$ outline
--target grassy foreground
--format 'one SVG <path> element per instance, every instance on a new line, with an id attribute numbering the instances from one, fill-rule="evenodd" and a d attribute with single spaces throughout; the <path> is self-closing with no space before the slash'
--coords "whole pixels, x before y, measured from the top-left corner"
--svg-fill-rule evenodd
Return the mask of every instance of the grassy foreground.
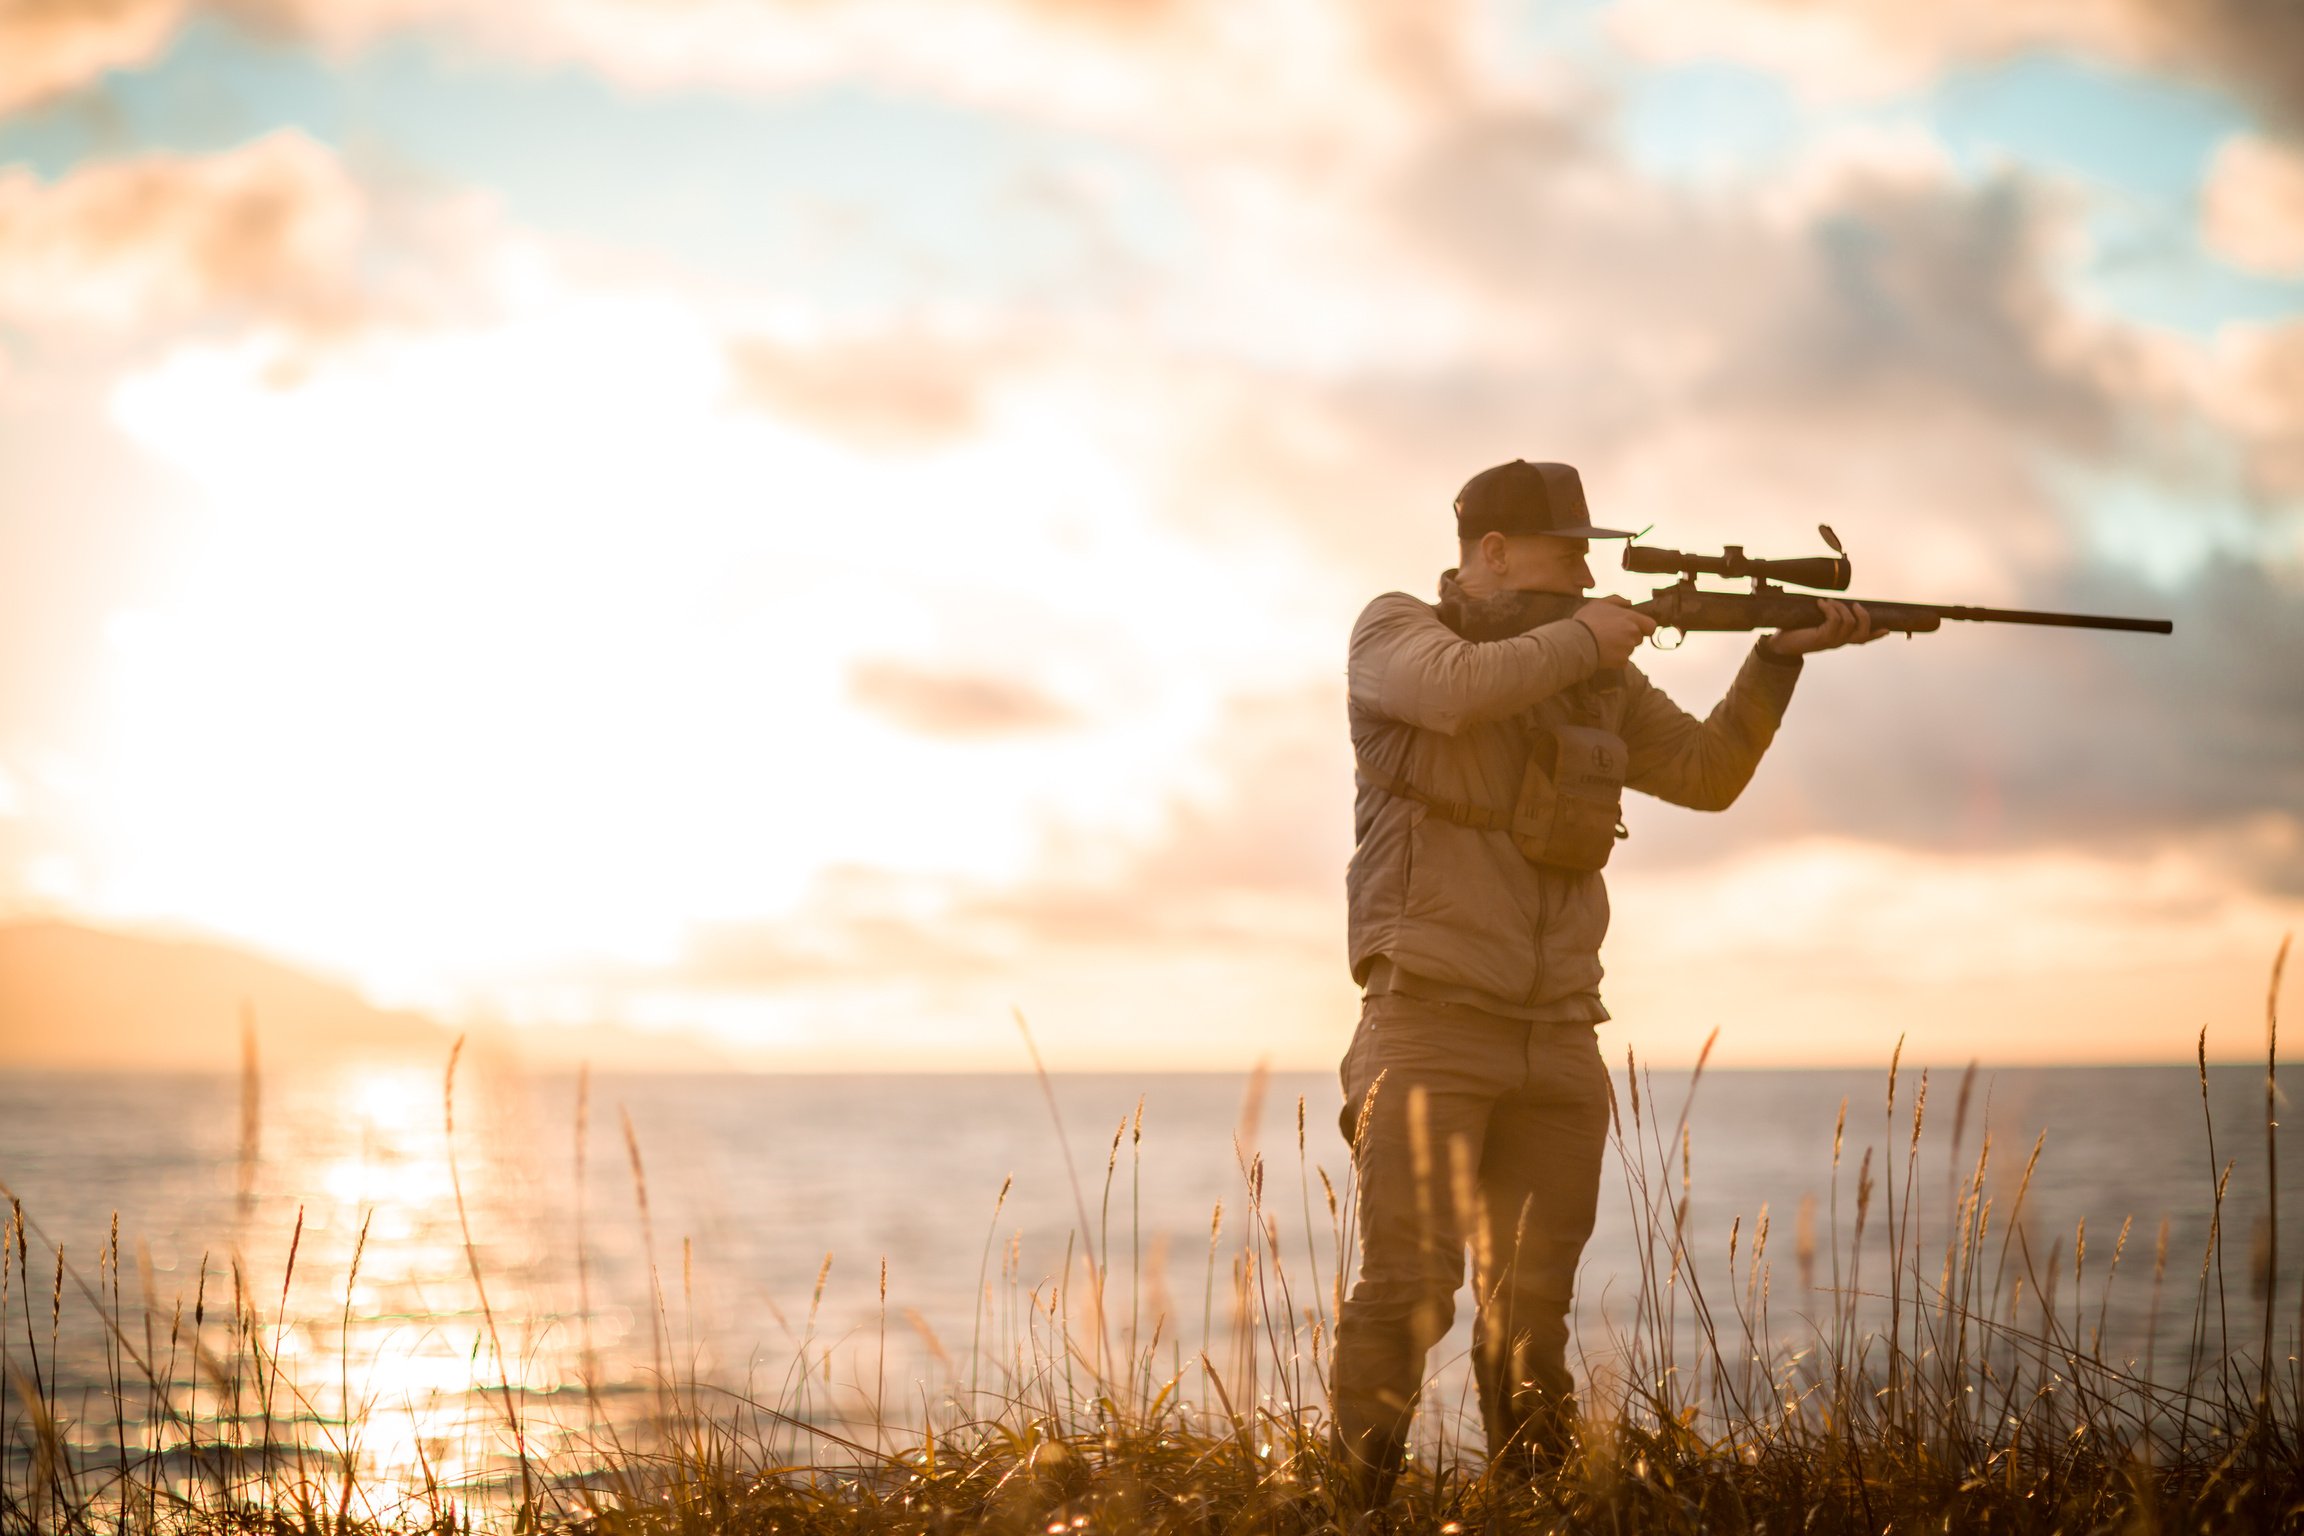
<path id="1" fill-rule="evenodd" d="M 1828 1315 L 1773 1321 L 1776 1240 L 1766 1214 L 1730 1230 L 1726 1267 L 1690 1251 L 1687 1107 L 1660 1110 L 1649 1075 L 1627 1058 L 1614 1135 L 1642 1254 L 1628 1323 L 1605 1340 L 1584 1339 L 1586 1394 L 1579 1444 L 1560 1466 L 1532 1476 L 1489 1472 L 1473 1426 L 1438 1404 L 1391 1506 L 1365 1519 L 1352 1506 L 1326 1443 L 1321 1384 L 1351 1233 L 1351 1192 L 1303 1177 L 1303 1105 L 1290 1215 L 1325 1207 L 1328 1255 L 1283 1241 L 1259 1157 L 1242 1162 L 1247 1237 L 1231 1256 L 1226 1336 L 1187 1353 L 1168 1318 L 1107 1313 L 1109 1201 L 1127 1124 L 1114 1136 L 1101 1221 L 1080 1192 L 1077 1275 L 1031 1291 L 1011 1339 L 955 1365 L 945 1398 L 906 1422 L 870 1401 L 811 1394 L 819 1363 L 804 1344 L 774 1398 L 673 1376 L 616 1413 L 587 1384 L 578 1424 L 509 1380 L 476 1246 L 466 1246 L 486 1328 L 471 1369 L 493 1405 L 491 1471 L 378 1478 L 362 1455 L 360 1410 L 327 1411 L 282 1351 L 253 1284 L 166 1316 L 121 1307 L 118 1242 L 90 1276 L 41 1249 L 36 1219 L 12 1205 L 0 1265 L 0 1327 L 8 1380 L 0 1425 L 0 1532 L 290 1532 L 905 1533 L 1464 1531 L 2304 1531 L 2304 1382 L 2295 1298 L 2269 1282 L 2237 1304 L 2227 1283 L 2222 1222 L 2234 1137 L 2209 1124 L 2212 1218 L 2205 1252 L 2177 1253 L 2129 1232 L 2039 1254 L 2021 1216 L 2040 1144 L 2012 1159 L 1983 1135 L 1964 1149 L 1973 1068 L 1953 1098 L 1952 1169 L 1920 1166 L 1929 1081 L 1899 1104 L 1893 1061 L 1883 1097 L 1887 1139 L 1842 1166 L 1847 1105 L 1834 1135 L 1828 1234 L 1820 1252 L 1806 1219 L 1791 1243 L 1801 1272 L 1830 1271 Z M 58 1391 L 55 1340 L 69 1308 L 101 1328 L 110 1385 L 95 1407 Z M 2115 1284 L 2147 1284 L 2166 1352 L 2108 1349 L 2103 1325 Z M 2277 1149 L 2276 1025 L 2268 1044 L 2265 1122 L 2244 1138 L 2251 1156 Z M 2278 1276 L 2277 1164 L 2269 1230 L 2256 1238 L 2263 1275 Z M 454 1144 L 454 1057 L 442 1108 Z M 2147 1374 L 2169 1352 L 2184 1368 Z"/>

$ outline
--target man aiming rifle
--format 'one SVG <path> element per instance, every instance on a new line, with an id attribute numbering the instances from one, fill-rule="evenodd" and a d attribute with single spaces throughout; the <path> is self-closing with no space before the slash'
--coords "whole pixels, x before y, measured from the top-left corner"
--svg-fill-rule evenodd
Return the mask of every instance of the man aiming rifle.
<path id="1" fill-rule="evenodd" d="M 1460 566 L 1442 575 L 1437 606 L 1394 592 L 1374 599 L 1357 620 L 1349 646 L 1349 722 L 1357 765 L 1356 846 L 1347 877 L 1350 961 L 1364 1007 L 1340 1071 L 1358 1184 L 1359 1272 L 1338 1321 L 1332 1395 L 1337 1444 L 1367 1506 L 1384 1504 L 1398 1472 L 1429 1349 L 1449 1330 L 1468 1248 L 1475 1259 L 1474 1372 L 1490 1454 L 1535 1467 L 1570 1447 L 1576 1409 L 1565 1354 L 1575 1269 L 1594 1222 L 1611 1102 L 1595 1026 L 1610 1017 L 1597 992 L 1609 905 L 1600 871 L 1618 838 L 1624 788 L 1701 810 L 1725 810 L 1747 784 L 1783 717 L 1806 656 L 1955 618 L 2168 631 L 2165 622 L 1887 603 L 1867 605 L 1786 593 L 1769 579 L 1845 590 L 1847 560 L 1759 561 L 1634 548 L 1626 566 L 1688 577 L 1644 604 L 1590 598 L 1589 540 L 1634 537 L 1592 524 L 1575 468 L 1516 461 L 1474 475 L 1455 501 Z M 1726 695 L 1702 722 L 1682 711 L 1628 661 L 1659 622 L 1685 629 L 1777 628 L 1757 641 Z M 1695 573 L 1752 577 L 1751 595 L 1697 589 Z"/>
<path id="2" fill-rule="evenodd" d="M 1347 877 L 1351 970 L 1365 990 L 1360 1022 L 1342 1064 L 1344 1128 L 1357 1170 L 1361 1266 L 1338 1323 L 1332 1396 L 1338 1444 L 1369 1506 L 1384 1503 L 1400 1463 L 1428 1352 L 1451 1325 L 1467 1247 L 1475 1257 L 1475 1377 L 1491 1455 L 1543 1458 L 1566 1448 L 1575 1410 L 1565 1356 L 1574 1271 L 1594 1223 L 1610 1105 L 1595 1025 L 1609 1017 L 1597 991 L 1608 906 L 1600 868 L 1618 835 L 1617 796 L 1626 787 L 1699 809 L 1725 809 L 1747 783 L 1785 712 L 1806 655 L 1879 638 L 1861 607 L 1821 599 L 1821 623 L 1763 637 L 1710 717 L 1697 722 L 1627 663 L 1658 622 L 1619 599 L 1590 600 L 1589 541 L 1633 536 L 1593 525 L 1573 467 L 1517 461 L 1475 475 L 1455 501 L 1461 564 L 1443 576 L 1437 607 L 1396 592 L 1376 598 L 1359 617 L 1349 644 L 1349 719 L 1357 766 L 1356 846 Z"/>

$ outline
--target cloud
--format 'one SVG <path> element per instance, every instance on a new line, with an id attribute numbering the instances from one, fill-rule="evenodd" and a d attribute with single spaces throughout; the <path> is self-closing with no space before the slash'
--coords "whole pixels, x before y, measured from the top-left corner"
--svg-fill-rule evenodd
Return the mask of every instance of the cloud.
<path id="1" fill-rule="evenodd" d="M 1009 1064 L 1018 1050 L 1009 1010 L 1023 1006 L 1050 1060 L 1073 1066 L 1245 1062 L 1277 1052 L 1309 1063 L 1330 1055 L 1337 1021 L 1350 1018 L 1352 989 L 1337 949 L 1337 895 L 1350 842 L 1351 778 L 1338 684 L 1234 698 L 1206 733 L 1149 825 L 1131 836 L 1104 826 L 1048 826 L 1032 868 L 1008 881 L 849 864 L 823 870 L 787 917 L 695 924 L 678 954 L 660 965 L 580 965 L 546 983 L 563 997 L 556 1017 L 703 1018 L 748 998 L 775 1017 L 739 1029 L 773 1031 L 777 1059 L 849 1067 L 886 1058 L 877 1042 L 900 1036 L 913 1066 Z M 835 1020 L 867 998 L 864 1034 L 844 1033 Z"/>
<path id="2" fill-rule="evenodd" d="M 2183 75 L 2238 89 L 2290 126 L 2304 126 L 2304 12 L 2285 0 L 1961 0 L 1917 7 L 1892 0 L 1844 0 L 1826 7 L 1795 0 L 1707 0 L 1697 4 L 1634 0 L 1614 18 L 1616 34 L 1652 58 L 1729 58 L 1779 73 L 1822 95 L 1881 94 L 1916 87 L 1950 65 L 2002 59 L 2032 50 L 2078 52 L 2151 73 Z"/>
<path id="3" fill-rule="evenodd" d="M 1352 779 L 1339 689 L 1327 685 L 1233 698 L 1199 744 L 1196 767 L 1171 791 L 1150 827 L 1113 847 L 1109 828 L 1050 826 L 1032 870 L 1005 883 L 845 864 L 823 870 L 794 916 L 770 922 L 711 922 L 695 926 L 679 959 L 664 968 L 615 971 L 618 985 L 674 983 L 692 987 L 797 986 L 872 977 L 893 968 L 942 981 L 979 981 L 1056 956 L 1153 951 L 1171 957 L 1221 955 L 1237 960 L 1286 950 L 1318 965 L 1332 959 L 1333 903 L 1350 850 Z"/>
<path id="4" fill-rule="evenodd" d="M 296 131 L 281 131 L 208 156 L 155 154 L 88 163 L 49 180 L 20 165 L 0 168 L 0 441 L 0 502 L 14 514 L 0 520 L 0 751 L 84 767 L 105 673 L 134 614 L 174 577 L 203 510 L 164 456 L 142 450 L 120 418 L 124 375 L 207 345 L 238 350 L 263 394 L 282 397 L 326 355 L 346 354 L 388 332 L 430 327 L 483 310 L 482 263 L 496 259 L 495 226 L 478 198 L 373 188 L 331 151 Z M 0 848 L 0 891 L 61 892 L 57 869 L 93 870 L 93 820 L 61 801 L 41 808 L 43 844 L 22 853 Z M 244 446 L 254 460 L 277 466 L 293 456 L 292 435 L 274 432 Z M 306 504 L 336 506 L 345 494 L 342 478 Z M 363 457 L 386 437 L 372 430 L 358 447 Z M 88 882 L 75 880 L 73 897 L 90 897 Z"/>
<path id="5" fill-rule="evenodd" d="M 1897 154 L 1847 157 L 1765 197 L 1727 204 L 1642 182 L 1591 137 L 1534 108 L 1445 121 L 1366 195 L 1367 246 L 1401 249 L 1399 265 L 1376 268 L 1386 286 L 1454 306 L 1467 320 L 1442 348 L 1402 342 L 1319 372 L 1264 367 L 1206 387 L 1202 476 L 1293 526 L 1358 574 L 1423 589 L 1448 552 L 1446 498 L 1472 469 L 1520 454 L 1577 461 L 1612 520 L 1675 538 L 1805 548 L 1826 520 L 1921 583 L 1969 584 L 1981 602 L 2014 595 L 2014 573 L 2073 559 L 2076 530 L 2042 468 L 2046 455 L 2101 461 L 2159 429 L 2135 422 L 2136 339 L 2082 315 L 2057 295 L 2054 270 L 2074 215 L 2054 195 L 2014 177 L 1972 186 Z"/>
<path id="6" fill-rule="evenodd" d="M 17 0 L 0 14 L 0 61 L 0 112 L 86 84 L 111 67 L 149 63 L 189 18 L 214 15 L 258 33 L 342 54 L 410 35 L 538 68 L 582 67 L 629 88 L 779 92 L 855 80 L 1170 142 L 1294 141 L 1385 133 L 1404 108 L 1460 88 L 1480 58 L 1482 37 L 1464 0 L 1370 0 L 1324 8 L 1269 0 L 863 0 L 833 6 L 789 0 L 338 0 Z"/>
<path id="7" fill-rule="evenodd" d="M 1177 797 L 1170 807 L 1163 839 L 1145 855 L 1130 885 L 1190 906 L 1220 892 L 1327 898 L 1340 891 L 1343 868 L 1350 854 L 1351 755 L 1344 731 L 1344 697 L 1339 681 L 1324 680 L 1286 692 L 1252 693 L 1229 700 L 1207 743 L 1206 783 Z"/>
<path id="8" fill-rule="evenodd" d="M 2202 193 L 2203 238 L 2210 249 L 2234 265 L 2278 276 L 2304 276 L 2304 148 L 2244 133 L 2225 141 L 2212 161 Z"/>
<path id="9" fill-rule="evenodd" d="M 2202 1022 L 2208 1023 L 2210 1059 L 2241 1059 L 2262 1036 L 2264 962 L 2304 906 L 2235 887 L 2216 847 L 2165 848 L 2146 858 L 2095 850 L 2036 850 L 1999 855 L 1899 850 L 1867 840 L 1800 837 L 1698 870 L 1652 871 L 1613 882 L 1617 925 L 1608 950 L 1608 1005 L 1638 1034 L 1643 1058 L 1692 1059 L 1714 1025 L 1723 1030 L 1717 1060 L 1737 1065 L 1874 1062 L 1901 1036 L 1907 1064 L 2187 1060 Z"/>
<path id="10" fill-rule="evenodd" d="M 476 908 L 527 912 L 536 849 L 564 858 L 580 825 L 603 861 L 648 879 L 553 882 L 632 893 L 595 931 L 694 926 L 689 953 L 640 981 L 708 989 L 859 985 L 890 974 L 989 993 L 1025 958 L 1091 970 L 1105 994 L 1274 962 L 1340 986 L 1337 917 L 1351 779 L 1336 677 L 1353 610 L 1383 586 L 1423 591 L 1448 552 L 1447 496 L 1471 469 L 1519 454 L 1573 459 L 1610 515 L 1680 545 L 1804 553 L 1830 520 L 1887 595 L 2176 614 L 2177 640 L 1974 632 L 1818 661 L 1752 797 L 1723 819 L 1639 806 L 1626 871 L 1730 867 L 1761 845 L 1821 836 L 1974 853 L 2195 842 L 2238 881 L 2295 881 L 2296 604 L 2284 578 L 2213 558 L 2159 589 L 2095 550 L 2089 513 L 2054 471 L 2072 466 L 2141 480 L 2177 520 L 2205 520 L 2193 438 L 2242 455 L 2252 519 L 2301 484 L 2293 402 L 2304 328 L 2269 327 L 2207 345 L 2140 336 L 2077 307 L 2062 286 L 2078 213 L 2020 173 L 1967 183 L 1923 140 L 1843 143 L 1733 201 L 1646 182 L 1617 154 L 1589 91 L 1503 85 L 1478 74 L 1481 34 L 1451 7 L 1318 7 L 1296 34 L 1284 6 L 641 4 L 555 0 L 267 6 L 271 26 L 340 47 L 417 27 L 531 62 L 590 64 L 627 85 L 775 88 L 850 77 L 1158 142 L 1191 226 L 1185 250 L 1128 296 L 1052 333 L 1027 304 L 957 338 L 897 320 L 829 337 L 729 325 L 688 292 L 638 296 L 564 335 L 583 296 L 511 333 L 219 417 L 216 381 L 190 368 L 131 398 L 195 458 L 235 423 L 243 446 L 295 435 L 304 454 L 390 457 L 355 493 L 391 503 L 394 540 L 346 564 L 368 594 L 374 553 L 404 552 L 406 586 L 373 615 L 333 595 L 305 618 L 379 634 L 446 569 L 529 577 L 535 548 L 558 550 L 566 613 L 526 614 L 532 654 L 504 641 L 496 582 L 447 591 L 414 663 L 401 642 L 352 652 L 386 704 L 433 677 L 422 714 L 330 716 L 348 740 L 388 724 L 424 772 L 443 698 L 475 726 L 477 769 L 519 823 L 487 885 L 467 838 L 446 839 Z M 291 134 L 207 163 L 159 160 L 146 198 L 118 166 L 0 183 L 0 209 L 30 209 L 18 284 L 93 327 L 273 325 L 331 337 L 406 299 L 362 285 L 381 216 L 375 191 Z M 859 637 L 854 602 L 831 589 L 857 507 L 909 540 L 889 611 Z M 188 684 L 331 656 L 317 641 L 285 660 L 262 613 L 216 667 L 180 644 Z M 1715 636 L 1657 672 L 1691 709 L 1709 704 L 1744 642 Z M 330 479 L 250 488 L 241 464 L 212 478 L 225 505 L 269 488 L 284 511 L 246 547 L 274 549 Z M 474 452 L 487 516 L 428 482 L 431 444 Z M 1868 28 L 1952 26 L 1860 10 L 1848 46 L 1886 51 Z M 547 677 L 565 690 L 560 716 L 504 713 Z M 841 799 L 920 816 L 788 814 Z M 1958 47 L 2007 47 L 2013 24 L 1985 20 Z M 471 451 L 461 432 L 479 419 L 515 444 Z M 231 736 L 167 686 L 204 741 Z M 378 838 L 379 863 L 427 834 Z M 604 747 L 599 719 L 642 723 Z M 772 667 L 775 713 L 752 709 Z"/>
<path id="11" fill-rule="evenodd" d="M 1307 122 L 1354 132 L 1462 78 L 1468 34 L 1461 0 L 1375 0 L 1348 8 L 1181 0 L 884 0 L 827 8 L 795 0 L 707 0 L 672 8 L 637 0 L 534 0 L 511 6 L 474 0 L 372 0 L 366 7 L 319 0 L 271 0 L 270 6 L 319 36 L 360 37 L 415 23 L 537 62 L 580 64 L 644 89 L 700 85 L 771 91 L 847 78 L 1119 129 L 1133 136 L 1207 143 L 1230 134 L 1296 136 Z"/>
<path id="12" fill-rule="evenodd" d="M 1069 708 L 1025 682 L 1010 678 L 928 670 L 889 660 L 865 660 L 854 665 L 849 672 L 849 695 L 859 706 L 913 733 L 930 737 L 970 738 L 1052 730 L 1076 724 L 1077 717 Z"/>
<path id="13" fill-rule="evenodd" d="M 1280 692 L 1241 694 L 1226 701 L 1150 830 L 1130 840 L 1118 856 L 1059 829 L 1049 837 L 1037 875 L 1004 890 L 964 892 L 952 907 L 961 924 L 1009 934 L 1013 951 L 1150 945 L 1167 954 L 1292 952 L 1314 963 L 1333 959 L 1337 901 L 1351 845 L 1352 768 L 1340 685 L 1325 681 Z"/>
<path id="14" fill-rule="evenodd" d="M 752 335 L 731 343 L 730 362 L 739 396 L 745 403 L 837 439 L 872 448 L 900 450 L 962 437 L 980 423 L 984 375 L 991 370 L 988 361 L 926 334 L 897 334 L 805 346 Z"/>
<path id="15" fill-rule="evenodd" d="M 186 0 L 8 0 L 0 5 L 0 114 L 35 104 L 82 85 L 110 69 L 142 63 L 157 54 L 178 27 L 186 9 Z"/>
<path id="16" fill-rule="evenodd" d="M 1002 935 L 958 919 L 949 883 L 868 867 L 836 866 L 819 874 L 801 914 L 774 922 L 712 920 L 690 929 L 678 960 L 665 967 L 628 967 L 611 973 L 617 986 L 675 985 L 698 989 L 733 990 L 852 983 L 899 970 L 913 977 L 948 981 L 993 975 L 1014 956 Z"/>
<path id="17" fill-rule="evenodd" d="M 48 183 L 23 166 L 0 170 L 0 321 L 40 334 L 96 336 L 134 342 L 186 331 L 266 329 L 311 344 L 345 339 L 377 323 L 417 318 L 451 285 L 457 264 L 450 224 L 434 210 L 382 208 L 334 153 L 296 130 L 283 130 L 209 157 L 156 154 L 86 165 Z"/>
<path id="18" fill-rule="evenodd" d="M 1939 161 L 1895 142 L 1841 151 L 1804 167 L 1754 203 L 1722 203 L 1642 181 L 1611 153 L 1539 110 L 1466 115 L 1443 125 L 1400 167 L 1384 215 L 1422 240 L 1429 261 L 1477 283 L 1480 309 L 1506 324 L 1487 333 L 1487 345 L 1601 386 L 1592 408 L 1652 414 L 1656 405 L 1877 413 L 1883 405 L 1955 403 L 1986 414 L 2020 408 L 2029 424 L 2064 436 L 2095 426 L 2096 390 L 2053 353 L 2068 314 L 2054 287 L 2054 258 L 2075 229 L 2072 213 L 2043 189 L 2013 177 L 1965 186 Z"/>
<path id="19" fill-rule="evenodd" d="M 2296 405 L 2304 396 L 2304 319 L 2279 324 L 2230 328 L 2219 341 L 2219 356 L 2200 390 L 2208 414 L 2229 429 L 2246 448 L 2251 477 L 2258 494 L 2294 501 L 2304 497 L 2304 413 Z"/>

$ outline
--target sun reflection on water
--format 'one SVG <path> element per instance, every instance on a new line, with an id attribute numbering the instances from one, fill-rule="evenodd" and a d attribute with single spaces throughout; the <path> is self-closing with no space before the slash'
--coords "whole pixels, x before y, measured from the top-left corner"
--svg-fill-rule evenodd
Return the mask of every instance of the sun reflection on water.
<path id="1" fill-rule="evenodd" d="M 383 1486 L 452 1485 L 503 1477 L 517 1450 L 509 1422 L 516 1413 L 532 1455 L 565 1445 L 570 1427 L 538 1406 L 574 1391 L 580 1432 L 615 1394 L 583 1391 L 582 1317 L 572 1317 L 548 1234 L 566 1228 L 565 1213 L 532 1166 L 485 1067 L 470 1069 L 458 1087 L 452 1147 L 443 1077 L 429 1064 L 365 1060 L 302 1073 L 274 1088 L 248 1206 L 223 1226 L 227 1237 L 209 1250 L 201 1296 L 233 1300 L 203 1309 L 203 1379 L 184 1381 L 185 1396 L 220 1443 L 294 1445 L 356 1468 L 357 1480 Z M 596 1345 L 628 1331 L 620 1296 L 601 1286 L 608 1307 L 589 1329 Z M 250 1413 L 271 1375 L 271 1410 Z M 473 1275 L 476 1265 L 487 1288 L 487 1312 Z"/>

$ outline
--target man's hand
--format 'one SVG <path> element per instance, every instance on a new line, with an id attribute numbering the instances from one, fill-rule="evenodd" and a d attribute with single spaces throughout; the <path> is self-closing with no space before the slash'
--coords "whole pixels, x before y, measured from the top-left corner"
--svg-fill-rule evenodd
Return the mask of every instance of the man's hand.
<path id="1" fill-rule="evenodd" d="M 1828 598 L 1818 598 L 1825 620 L 1820 626 L 1776 632 L 1759 642 L 1776 655 L 1789 657 L 1813 653 L 1849 645 L 1871 643 L 1890 631 L 1873 629 L 1868 613 L 1861 604 L 1851 604 Z"/>
<path id="2" fill-rule="evenodd" d="M 1590 629 L 1598 644 L 1601 669 L 1622 668 L 1642 641 L 1657 628 L 1656 621 L 1633 610 L 1627 599 L 1612 596 L 1586 602 L 1572 617 Z"/>

